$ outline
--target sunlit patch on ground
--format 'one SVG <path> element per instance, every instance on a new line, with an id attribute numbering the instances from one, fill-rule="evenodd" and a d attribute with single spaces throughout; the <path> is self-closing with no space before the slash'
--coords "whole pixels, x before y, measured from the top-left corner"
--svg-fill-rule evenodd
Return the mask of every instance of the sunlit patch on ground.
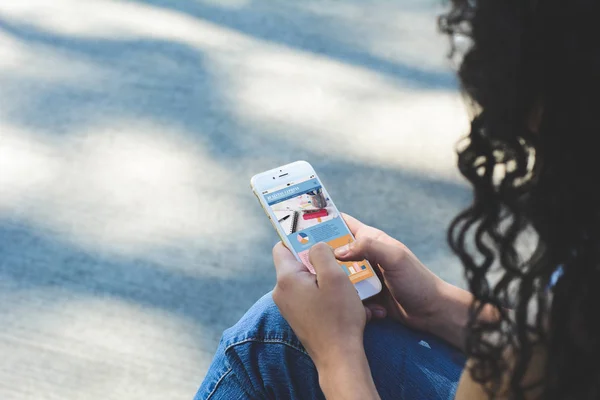
<path id="1" fill-rule="evenodd" d="M 313 162 L 339 207 L 401 239 L 448 281 L 461 282 L 460 273 L 445 244 L 445 226 L 455 212 L 468 203 L 468 193 L 454 168 L 454 143 L 466 130 L 466 120 L 455 79 L 445 59 L 447 41 L 436 34 L 435 23 L 438 1 L 348 1 L 322 5 L 319 1 L 107 0 L 27 0 L 0 2 L 0 325 L 0 383 L 0 399 L 38 398 L 45 392 L 61 399 L 191 398 L 207 367 L 222 330 L 234 323 L 255 300 L 274 286 L 270 250 L 277 238 L 249 190 L 249 179 L 254 173 L 301 158 Z"/>

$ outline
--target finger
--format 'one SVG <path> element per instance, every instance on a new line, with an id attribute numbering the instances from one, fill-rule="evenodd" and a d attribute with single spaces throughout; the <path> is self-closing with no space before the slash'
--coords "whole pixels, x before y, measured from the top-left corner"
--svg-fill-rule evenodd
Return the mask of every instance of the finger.
<path id="1" fill-rule="evenodd" d="M 387 312 L 386 308 L 379 304 L 375 303 L 369 303 L 364 306 L 370 311 L 368 312 L 370 313 L 373 319 L 382 319 L 386 317 L 387 316 Z"/>
<path id="2" fill-rule="evenodd" d="M 384 284 L 381 292 L 377 295 L 368 300 L 365 305 L 371 309 L 372 313 L 374 313 L 375 309 L 381 307 L 385 311 L 385 315 L 382 318 L 388 317 L 396 320 L 401 321 L 406 318 L 406 312 L 402 308 L 396 301 L 390 292 L 386 284 Z M 379 313 L 372 318 L 377 319 Z M 386 282 L 383 278 L 381 282 Z"/>
<path id="3" fill-rule="evenodd" d="M 349 215 L 342 213 L 343 218 L 353 235 L 358 239 L 369 237 L 389 244 L 402 244 L 400 242 L 386 234 L 385 232 L 366 224 Z"/>
<path id="4" fill-rule="evenodd" d="M 349 281 L 346 274 L 340 266 L 335 257 L 332 249 L 328 244 L 321 242 L 312 246 L 309 252 L 309 259 L 315 270 L 319 284 L 339 280 Z"/>
<path id="5" fill-rule="evenodd" d="M 374 265 L 379 264 L 384 270 L 389 269 L 393 269 L 399 265 L 410 254 L 408 249 L 404 245 L 399 242 L 393 245 L 372 238 L 366 237 L 357 240 L 345 246 L 335 249 L 335 256 L 342 261 L 359 261 L 366 259 Z"/>
<path id="6" fill-rule="evenodd" d="M 289 249 L 284 246 L 282 242 L 278 242 L 273 249 L 273 257 L 278 281 L 284 276 L 298 274 L 304 271 L 308 272 L 305 266 L 296 259 Z"/>
<path id="7" fill-rule="evenodd" d="M 366 306 L 365 306 L 366 320 L 368 323 L 372 318 L 372 311 Z"/>
<path id="8" fill-rule="evenodd" d="M 351 232 L 354 236 L 362 227 L 365 227 L 366 225 L 357 219 L 347 214 L 343 213 L 341 213 L 343 218 Z"/>

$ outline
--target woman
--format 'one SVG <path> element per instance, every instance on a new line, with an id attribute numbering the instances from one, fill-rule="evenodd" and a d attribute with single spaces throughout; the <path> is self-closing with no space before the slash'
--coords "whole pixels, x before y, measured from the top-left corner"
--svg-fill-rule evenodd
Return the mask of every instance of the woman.
<path id="1" fill-rule="evenodd" d="M 600 47 L 597 30 L 600 2 L 593 0 L 453 0 L 451 11 L 439 20 L 442 31 L 454 38 L 463 35 L 472 43 L 462 59 L 459 75 L 465 92 L 472 102 L 474 113 L 471 130 L 459 152 L 458 168 L 474 187 L 474 203 L 454 220 L 449 230 L 449 243 L 464 265 L 470 292 L 451 286 L 430 272 L 403 244 L 347 215 L 345 219 L 358 240 L 352 246 L 333 251 L 325 245 L 315 245 L 309 254 L 318 274 L 314 277 L 279 243 L 273 251 L 277 275 L 276 290 L 260 300 L 237 325 L 225 332 L 214 361 L 196 398 L 206 399 L 267 398 L 389 399 L 483 399 L 487 397 L 513 399 L 600 399 L 600 245 L 600 169 L 596 166 L 600 129 Z M 383 295 L 364 306 L 335 260 L 368 260 L 379 266 L 386 286 Z M 524 236 L 535 237 L 534 250 L 524 251 L 522 244 Z"/>

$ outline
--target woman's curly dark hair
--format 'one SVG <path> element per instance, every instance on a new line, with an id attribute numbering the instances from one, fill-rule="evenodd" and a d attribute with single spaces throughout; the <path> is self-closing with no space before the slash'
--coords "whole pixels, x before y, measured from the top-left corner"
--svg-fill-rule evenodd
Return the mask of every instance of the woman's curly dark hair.
<path id="1" fill-rule="evenodd" d="M 453 220 L 448 235 L 450 246 L 464 264 L 469 287 L 476 299 L 471 308 L 468 339 L 466 345 L 472 379 L 483 384 L 491 398 L 502 393 L 509 398 L 578 399 L 600 399 L 600 193 L 600 0 L 453 0 L 451 10 L 439 19 L 440 29 L 452 37 L 452 54 L 460 53 L 457 42 L 470 43 L 463 52 L 459 72 L 462 88 L 472 102 L 475 111 L 470 132 L 459 151 L 458 167 L 474 188 L 474 203 Z M 478 317 L 484 307 L 496 309 L 500 319 L 493 323 Z M 551 282 L 560 269 L 563 274 L 553 286 Z M 530 250 L 522 246 L 528 237 L 531 243 Z"/>

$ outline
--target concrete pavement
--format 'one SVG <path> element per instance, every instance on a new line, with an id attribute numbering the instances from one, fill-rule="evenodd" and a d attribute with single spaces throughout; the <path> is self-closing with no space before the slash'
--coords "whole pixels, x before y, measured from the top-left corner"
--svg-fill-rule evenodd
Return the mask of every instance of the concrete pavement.
<path id="1" fill-rule="evenodd" d="M 316 168 L 341 209 L 400 238 L 442 278 L 460 285 L 460 269 L 445 244 L 445 229 L 452 216 L 469 202 L 469 192 L 454 168 L 454 143 L 466 129 L 466 114 L 446 59 L 447 41 L 436 33 L 435 17 L 440 10 L 434 1 L 387 1 L 304 2 L 235 0 L 201 1 L 24 0 L 0 2 L 0 355 L 0 399 L 191 399 L 207 369 L 222 330 L 234 323 L 250 305 L 274 285 L 270 251 L 277 238 L 248 188 L 253 173 L 298 159 L 309 160 Z"/>

